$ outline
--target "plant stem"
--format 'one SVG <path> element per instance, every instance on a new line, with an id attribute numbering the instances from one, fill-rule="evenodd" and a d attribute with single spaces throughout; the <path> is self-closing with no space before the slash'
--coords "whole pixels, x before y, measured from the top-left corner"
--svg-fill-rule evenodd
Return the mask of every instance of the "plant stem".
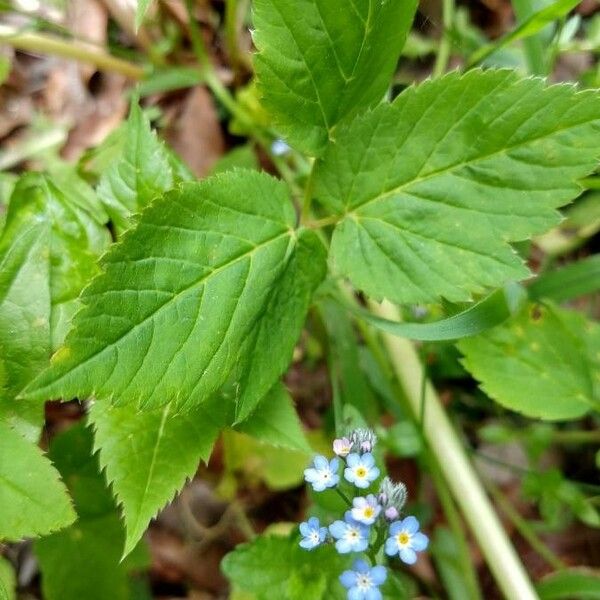
<path id="1" fill-rule="evenodd" d="M 545 50 L 539 33 L 524 40 L 523 44 L 530 74 L 535 75 L 543 75 L 547 74 L 547 62 L 545 58 Z M 524 21 L 536 12 L 536 6 L 533 0 L 512 0 L 513 8 L 518 22 Z"/>
<path id="2" fill-rule="evenodd" d="M 425 389 L 425 400 L 427 405 L 423 425 L 423 434 L 441 469 L 448 486 L 468 523 L 501 590 L 508 600 L 534 600 L 538 598 L 525 570 L 509 540 L 475 472 L 464 451 L 459 438 L 451 424 L 432 385 L 428 380 Z M 418 417 L 421 405 L 421 390 L 423 369 L 414 346 L 410 341 L 385 333 L 381 335 L 388 350 L 393 369 L 405 392 L 414 415 Z M 375 314 L 388 319 L 399 320 L 400 316 L 397 309 L 391 303 L 385 302 L 380 305 L 371 305 Z"/>
<path id="3" fill-rule="evenodd" d="M 511 521 L 524 539 L 528 542 L 532 549 L 536 551 L 548 564 L 556 570 L 564 569 L 566 567 L 565 563 L 548 548 L 538 536 L 529 523 L 514 508 L 510 502 L 497 486 L 487 480 L 485 483 L 486 488 L 493 497 L 496 503 Z"/>
<path id="4" fill-rule="evenodd" d="M 113 56 L 99 49 L 93 49 L 88 45 L 72 40 L 63 39 L 54 35 L 26 32 L 21 32 L 16 28 L 8 25 L 0 24 L 0 41 L 18 49 L 39 53 L 47 53 L 91 64 L 102 70 L 119 73 L 135 80 L 141 79 L 145 73 L 142 67 Z"/>
<path id="5" fill-rule="evenodd" d="M 340 490 L 339 487 L 335 487 L 334 489 L 338 494 L 348 505 L 348 506 L 352 506 L 352 503 L 345 493 Z"/>
<path id="6" fill-rule="evenodd" d="M 453 26 L 454 19 L 455 5 L 454 0 L 443 0 L 443 28 L 442 35 L 438 49 L 436 60 L 433 71 L 433 77 L 439 77 L 444 74 L 448 66 L 451 52 L 451 30 Z"/>

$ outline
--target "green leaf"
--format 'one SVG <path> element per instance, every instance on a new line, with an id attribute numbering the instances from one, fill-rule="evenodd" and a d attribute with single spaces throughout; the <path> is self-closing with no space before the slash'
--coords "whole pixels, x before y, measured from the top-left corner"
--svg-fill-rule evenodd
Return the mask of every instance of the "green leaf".
<path id="1" fill-rule="evenodd" d="M 9 597 L 7 589 L 4 582 L 0 579 L 0 600 L 10 600 Z"/>
<path id="2" fill-rule="evenodd" d="M 284 184 L 264 174 L 247 171 L 233 171 L 193 184 L 183 184 L 147 209 L 138 223 L 103 259 L 104 272 L 85 289 L 81 297 L 84 308 L 77 314 L 65 344 L 52 359 L 51 366 L 29 386 L 27 396 L 33 399 L 86 397 L 113 398 L 117 404 L 137 403 L 151 409 L 173 403 L 174 408 L 190 408 L 207 399 L 223 385 L 234 367 L 243 357 L 241 351 L 245 339 L 264 315 L 266 305 L 294 244 L 293 229 L 295 215 Z"/>
<path id="3" fill-rule="evenodd" d="M 223 400 L 219 398 L 207 407 L 197 407 L 187 413 L 175 413 L 171 403 L 159 409 L 137 412 L 133 406 L 117 407 L 104 402 L 96 402 L 90 413 L 90 420 L 95 430 L 95 448 L 100 451 L 99 458 L 118 501 L 121 505 L 126 528 L 125 555 L 131 552 L 147 528 L 148 523 L 196 471 L 200 460 L 207 461 L 218 433 L 225 423 L 224 415 L 219 415 L 219 411 L 223 412 Z"/>
<path id="4" fill-rule="evenodd" d="M 168 152 L 152 130 L 149 121 L 135 102 L 131 108 L 124 134 L 125 140 L 122 154 L 101 178 L 97 190 L 99 196 L 119 236 L 131 226 L 133 214 L 139 212 L 156 197 L 171 189 L 175 183 Z"/>
<path id="5" fill-rule="evenodd" d="M 255 44 L 260 52 L 254 57 L 260 91 L 265 105 L 290 143 L 311 154 L 320 154 L 340 121 L 380 102 L 389 86 L 401 50 L 411 25 L 417 4 L 415 0 L 391 1 L 371 0 L 353 0 L 350 4 L 345 0 L 256 0 L 254 4 Z"/>
<path id="6" fill-rule="evenodd" d="M 596 600 L 600 599 L 600 571 L 596 570 L 581 568 L 572 568 L 556 572 L 543 578 L 536 586 L 536 588 L 541 600 L 571 600 L 575 598 L 578 600 Z"/>
<path id="7" fill-rule="evenodd" d="M 0 512 L 3 516 L 0 520 L 0 540 L 17 541 L 24 537 L 44 535 L 73 523 L 75 515 L 64 486 L 59 479 L 58 474 L 49 461 L 40 450 L 4 423 L 0 421 Z"/>
<path id="8" fill-rule="evenodd" d="M 17 587 L 16 575 L 12 565 L 8 560 L 0 556 L 0 600 L 16 600 L 16 585 Z"/>
<path id="9" fill-rule="evenodd" d="M 225 557 L 222 563 L 222 570 L 232 583 L 241 590 L 253 593 L 257 600 L 269 600 L 276 598 L 283 600 L 342 600 L 347 595 L 338 580 L 339 574 L 351 564 L 349 558 L 338 555 L 332 546 L 322 546 L 308 553 L 298 546 L 298 540 L 294 537 L 290 538 L 270 536 L 260 536 L 251 543 L 241 545 Z"/>
<path id="10" fill-rule="evenodd" d="M 148 10 L 152 1 L 153 0 L 138 0 L 137 3 L 135 19 L 135 26 L 136 32 L 141 25 Z"/>
<path id="11" fill-rule="evenodd" d="M 41 569 L 43 597 L 47 600 L 126 600 L 130 599 L 128 575 L 129 565 L 120 561 L 124 538 L 124 532 L 111 495 L 100 472 L 97 457 L 92 454 L 92 435 L 81 423 L 51 440 L 50 455 L 67 484 L 74 499 L 79 517 L 78 521 L 69 528 L 37 541 L 33 547 Z"/>
<path id="12" fill-rule="evenodd" d="M 600 326 L 591 323 L 581 315 L 550 306 L 528 306 L 513 319 L 479 336 L 460 341 L 458 347 L 465 356 L 462 362 L 467 370 L 481 382 L 482 389 L 491 397 L 507 408 L 520 412 L 527 416 L 549 420 L 575 419 L 584 415 L 592 408 L 600 409 L 600 396 L 598 383 L 600 379 Z"/>
<path id="13" fill-rule="evenodd" d="M 236 427 L 238 431 L 245 433 L 274 446 L 278 446 L 311 454 L 312 452 L 304 434 L 301 423 L 296 412 L 292 399 L 287 389 L 278 382 L 260 403 L 251 416 Z"/>
<path id="14" fill-rule="evenodd" d="M 567 84 L 548 87 L 539 79 L 519 79 L 512 71 L 471 71 L 464 75 L 456 73 L 406 89 L 392 104 L 383 105 L 336 130 L 336 143 L 330 146 L 317 170 L 315 188 L 318 199 L 339 219 L 332 238 L 331 261 L 339 274 L 349 277 L 355 286 L 376 298 L 385 297 L 398 303 L 437 302 L 441 296 L 455 302 L 469 300 L 471 295 L 528 276 L 528 270 L 509 244 L 545 231 L 560 220 L 556 208 L 572 200 L 581 191 L 576 181 L 594 169 L 600 149 L 597 132 L 600 125 L 600 96 L 594 91 L 578 92 Z"/>
<path id="15" fill-rule="evenodd" d="M 109 243 L 109 232 L 104 226 L 106 218 L 91 188 L 71 172 L 57 168 L 52 179 L 36 174 L 25 175 L 18 181 L 12 194 L 5 228 L 0 239 L 0 344 L 6 375 L 4 394 L 0 399 L 0 414 L 31 439 L 36 439 L 42 422 L 42 406 L 39 402 L 13 401 L 15 397 L 31 379 L 47 365 L 53 348 L 61 342 L 68 322 L 78 306 L 77 298 L 81 289 L 97 271 L 96 259 Z"/>
<path id="16" fill-rule="evenodd" d="M 238 388 L 236 411 L 236 418 L 239 423 L 246 419 L 287 369 L 292 358 L 295 345 L 302 330 L 314 291 L 325 277 L 327 268 L 325 247 L 314 231 L 303 229 L 298 233 L 296 247 L 274 288 L 262 317 L 257 323 L 247 343 L 245 351 L 246 359 L 242 365 Z"/>

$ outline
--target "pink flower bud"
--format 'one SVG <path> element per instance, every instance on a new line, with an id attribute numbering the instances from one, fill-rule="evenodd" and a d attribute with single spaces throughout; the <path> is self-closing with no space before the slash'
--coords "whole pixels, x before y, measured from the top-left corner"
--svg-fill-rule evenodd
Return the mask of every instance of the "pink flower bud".
<path id="1" fill-rule="evenodd" d="M 333 443 L 333 450 L 335 454 L 341 457 L 346 457 L 351 452 L 352 448 L 352 444 L 349 439 L 345 438 L 335 439 Z"/>
<path id="2" fill-rule="evenodd" d="M 384 513 L 386 518 L 391 521 L 398 519 L 399 515 L 398 511 L 394 506 L 387 508 Z"/>

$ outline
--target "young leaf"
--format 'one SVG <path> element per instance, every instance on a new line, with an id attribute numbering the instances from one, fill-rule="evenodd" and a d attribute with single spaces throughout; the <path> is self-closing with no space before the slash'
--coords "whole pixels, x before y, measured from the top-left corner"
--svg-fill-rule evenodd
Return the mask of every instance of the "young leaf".
<path id="1" fill-rule="evenodd" d="M 341 600 L 347 596 L 338 580 L 339 574 L 350 565 L 351 560 L 336 553 L 332 546 L 324 546 L 308 552 L 299 547 L 297 539 L 271 536 L 260 536 L 251 543 L 241 545 L 225 557 L 222 563 L 222 570 L 232 583 L 241 590 L 254 593 L 256 600 L 269 600 L 276 598 L 283 600 Z"/>
<path id="2" fill-rule="evenodd" d="M 313 453 L 305 436 L 291 397 L 286 389 L 281 383 L 277 383 L 261 402 L 251 416 L 236 427 L 238 431 L 248 434 L 263 442 L 273 445 L 300 451 L 309 454 Z"/>
<path id="3" fill-rule="evenodd" d="M 0 540 L 17 541 L 24 537 L 44 535 L 66 526 L 73 522 L 75 515 L 65 488 L 50 462 L 37 447 L 27 441 L 16 432 L 4 423 L 0 421 L 0 515 Z"/>
<path id="4" fill-rule="evenodd" d="M 156 197 L 171 189 L 175 183 L 168 152 L 152 130 L 148 120 L 137 104 L 132 104 L 124 135 L 125 141 L 121 157 L 115 161 L 101 179 L 97 189 L 98 194 L 119 236 L 130 227 L 132 214 L 139 212 Z"/>
<path id="5" fill-rule="evenodd" d="M 600 571 L 591 569 L 581 568 L 570 568 L 553 573 L 545 577 L 537 584 L 536 588 L 541 600 L 571 600 L 576 597 L 579 600 L 600 600 Z"/>
<path id="6" fill-rule="evenodd" d="M 195 472 L 201 459 L 207 461 L 218 433 L 225 423 L 224 402 L 219 397 L 216 402 L 209 401 L 209 406 L 197 407 L 186 413 L 175 413 L 171 403 L 159 409 L 138 412 L 134 406 L 116 407 L 104 402 L 96 402 L 90 413 L 90 420 L 95 430 L 95 447 L 100 450 L 99 458 L 101 466 L 106 470 L 107 477 L 122 508 L 126 528 L 125 555 L 129 554 L 141 538 L 149 522 Z"/>
<path id="7" fill-rule="evenodd" d="M 50 448 L 50 455 L 67 484 L 74 499 L 79 518 L 77 522 L 69 528 L 37 541 L 34 547 L 42 575 L 42 585 L 43 597 L 47 600 L 130 600 L 128 576 L 129 564 L 120 560 L 124 538 L 124 534 L 114 502 L 101 474 L 97 458 L 92 455 L 92 434 L 80 424 L 53 439 Z"/>
<path id="8" fill-rule="evenodd" d="M 482 389 L 491 397 L 507 408 L 520 412 L 530 417 L 552 420 L 573 419 L 584 416 L 591 408 L 600 409 L 600 361 L 598 357 L 600 348 L 600 326 L 592 324 L 581 315 L 550 306 L 529 306 L 513 319 L 481 335 L 460 341 L 458 347 L 465 356 L 462 362 L 469 372 L 481 382 Z"/>
<path id="9" fill-rule="evenodd" d="M 294 348 L 303 327 L 314 291 L 325 277 L 327 268 L 325 247 L 313 230 L 301 230 L 298 235 L 296 246 L 284 271 L 275 286 L 264 313 L 248 340 L 245 352 L 247 359 L 241 365 L 236 408 L 236 418 L 239 423 L 246 419 L 287 369 L 292 358 Z"/>
<path id="10" fill-rule="evenodd" d="M 190 408 L 207 399 L 225 383 L 233 367 L 243 358 L 240 347 L 261 316 L 293 246 L 295 214 L 284 185 L 267 175 L 248 171 L 234 171 L 193 184 L 183 184 L 147 209 L 134 229 L 104 257 L 104 270 L 80 296 L 85 308 L 75 316 L 73 329 L 45 372 L 30 385 L 28 396 L 34 399 L 85 397 L 114 398 L 117 403 L 138 403 L 149 408 L 173 404 L 174 408 Z"/>
<path id="11" fill-rule="evenodd" d="M 413 0 L 391 1 L 367 0 L 256 0 L 254 4 L 255 44 L 259 51 L 255 58 L 256 71 L 265 107 L 271 112 L 282 132 L 290 143 L 314 155 L 320 154 L 340 121 L 380 102 L 389 86 L 401 50 L 413 20 L 417 2 Z"/>
<path id="12" fill-rule="evenodd" d="M 441 296 L 451 301 L 469 300 L 472 294 L 528 276 L 528 270 L 509 244 L 544 231 L 560 220 L 556 208 L 572 200 L 581 191 L 576 181 L 594 169 L 599 155 L 600 95 L 594 91 L 577 92 L 571 85 L 545 86 L 541 79 L 519 79 L 512 71 L 472 71 L 464 75 L 456 73 L 408 89 L 391 104 L 381 106 L 336 130 L 336 143 L 330 146 L 317 170 L 316 194 L 325 206 L 340 218 L 332 238 L 331 259 L 338 272 L 350 278 L 355 286 L 377 298 L 385 297 L 398 303 L 437 302 Z"/>

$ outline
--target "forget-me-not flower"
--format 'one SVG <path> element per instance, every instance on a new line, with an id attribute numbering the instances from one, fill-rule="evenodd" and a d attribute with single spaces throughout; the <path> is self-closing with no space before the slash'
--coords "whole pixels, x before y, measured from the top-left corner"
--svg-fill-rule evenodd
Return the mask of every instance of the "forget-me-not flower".
<path id="1" fill-rule="evenodd" d="M 313 462 L 313 466 L 304 470 L 305 480 L 310 483 L 315 491 L 320 492 L 328 488 L 335 487 L 339 482 L 339 475 L 337 474 L 339 463 L 339 459 L 335 458 L 329 461 L 323 456 L 317 455 Z"/>
<path id="2" fill-rule="evenodd" d="M 386 540 L 385 547 L 385 553 L 389 556 L 399 555 L 400 559 L 407 564 L 414 564 L 417 559 L 416 553 L 424 550 L 428 547 L 429 540 L 427 536 L 419 531 L 419 521 L 413 516 L 409 516 L 401 521 L 397 521 L 391 524 L 389 531 L 390 537 Z"/>
<path id="3" fill-rule="evenodd" d="M 352 452 L 352 442 L 348 438 L 344 437 L 343 438 L 335 439 L 333 443 L 333 450 L 335 454 L 341 457 L 345 457 Z"/>
<path id="4" fill-rule="evenodd" d="M 311 550 L 323 543 L 325 541 L 327 534 L 327 527 L 320 527 L 320 522 L 318 518 L 312 517 L 306 522 L 301 523 L 299 527 L 301 533 L 304 537 L 299 544 L 303 549 Z"/>
<path id="5" fill-rule="evenodd" d="M 373 481 L 379 477 L 380 471 L 375 465 L 375 461 L 373 455 L 369 453 L 361 454 L 353 453 L 347 456 L 346 462 L 347 466 L 344 471 L 344 476 L 346 480 L 352 483 L 359 488 L 368 488 Z"/>
<path id="6" fill-rule="evenodd" d="M 353 519 L 350 511 L 346 511 L 344 521 L 338 520 L 333 523 L 329 526 L 329 530 L 332 536 L 337 540 L 335 544 L 336 550 L 341 554 L 352 552 L 363 552 L 368 546 L 370 530 L 368 526 L 358 522 Z"/>
<path id="7" fill-rule="evenodd" d="M 365 497 L 357 497 L 353 499 L 353 507 L 351 511 L 352 518 L 357 521 L 366 525 L 372 525 L 379 515 L 381 511 L 381 507 L 378 502 L 376 497 L 372 494 Z"/>
<path id="8" fill-rule="evenodd" d="M 387 577 L 387 573 L 385 567 L 379 565 L 371 567 L 363 560 L 358 559 L 353 563 L 353 570 L 348 570 L 343 572 L 340 577 L 340 581 L 344 587 L 348 590 L 347 600 L 382 600 L 382 595 L 378 587 L 384 583 Z"/>

